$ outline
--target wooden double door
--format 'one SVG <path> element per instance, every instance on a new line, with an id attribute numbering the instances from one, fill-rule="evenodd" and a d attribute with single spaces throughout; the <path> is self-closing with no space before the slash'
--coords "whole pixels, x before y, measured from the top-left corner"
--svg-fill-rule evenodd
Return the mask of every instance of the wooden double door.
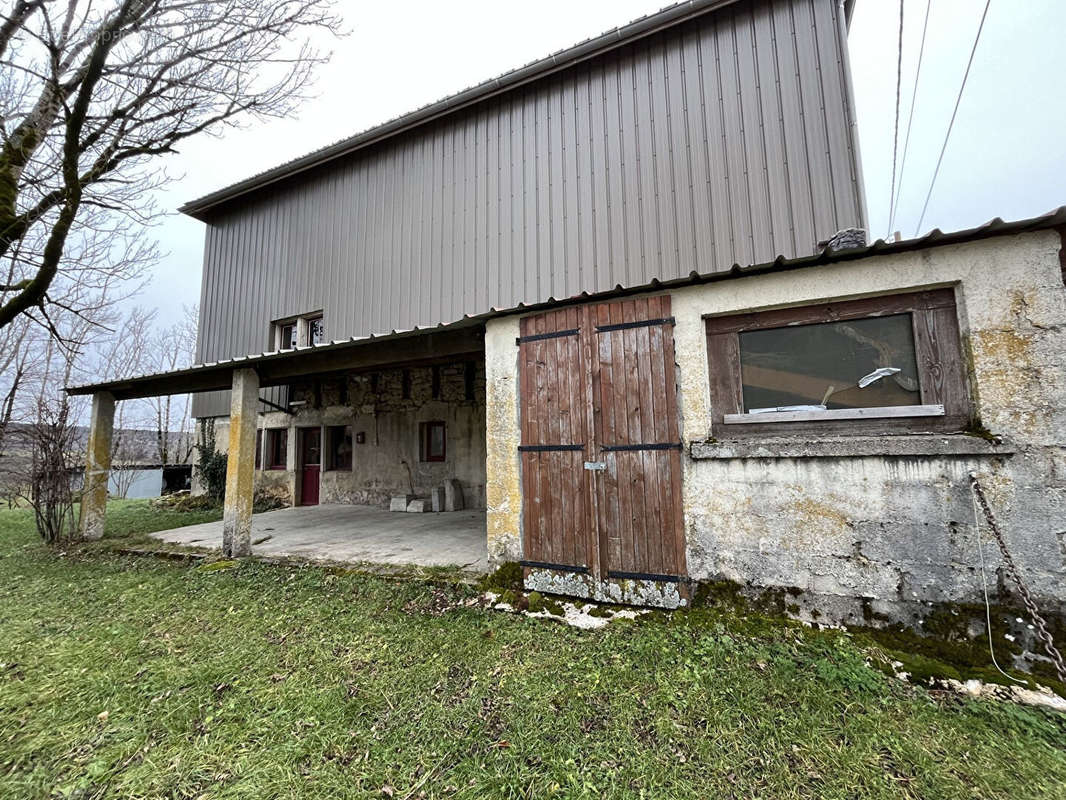
<path id="1" fill-rule="evenodd" d="M 681 444 L 679 439 L 673 332 L 668 295 L 567 308 L 522 318 L 519 338 L 520 368 L 521 457 L 524 507 L 524 565 L 529 588 L 544 588 L 544 582 L 530 581 L 531 574 L 559 576 L 558 586 L 581 584 L 563 576 L 584 576 L 589 595 L 628 600 L 602 588 L 623 581 L 682 583 L 686 573 L 681 494 Z"/>

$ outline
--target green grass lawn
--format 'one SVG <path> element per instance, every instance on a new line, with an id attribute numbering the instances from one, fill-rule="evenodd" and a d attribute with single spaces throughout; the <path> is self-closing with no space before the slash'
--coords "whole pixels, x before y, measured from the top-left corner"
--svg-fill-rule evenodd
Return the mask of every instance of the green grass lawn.
<path id="1" fill-rule="evenodd" d="M 169 798 L 507 797 L 656 798 L 778 797 L 1049 798 L 1066 796 L 1066 716 L 1002 703 L 977 702 L 906 685 L 866 666 L 866 653 L 846 635 L 699 611 L 614 623 L 597 633 L 476 608 L 439 609 L 474 592 L 317 568 L 291 568 L 256 563 L 191 565 L 89 551 L 50 552 L 37 543 L 29 511 L 0 512 L 0 798 L 72 797 Z M 114 506 L 108 535 L 173 527 L 174 517 L 135 501 Z M 203 514 L 187 514 L 183 521 L 204 522 Z"/>

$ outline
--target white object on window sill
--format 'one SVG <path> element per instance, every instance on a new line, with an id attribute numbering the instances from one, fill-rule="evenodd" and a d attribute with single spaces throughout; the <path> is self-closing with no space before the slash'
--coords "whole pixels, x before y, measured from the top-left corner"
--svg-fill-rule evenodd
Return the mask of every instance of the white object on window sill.
<path id="1" fill-rule="evenodd" d="M 883 367 L 875 370 L 864 376 L 858 380 L 857 385 L 860 389 L 865 388 L 876 381 L 888 376 L 897 374 L 903 371 L 899 368 L 889 367 Z"/>
<path id="2" fill-rule="evenodd" d="M 760 408 L 752 408 L 747 411 L 748 414 L 761 414 L 783 412 L 808 411 L 823 411 L 827 410 L 824 404 L 818 405 L 795 405 Z"/>
<path id="3" fill-rule="evenodd" d="M 894 418 L 945 416 L 945 410 L 942 404 L 921 405 L 823 410 L 773 411 L 758 413 L 726 414 L 723 420 L 724 424 L 750 424 L 774 422 L 799 422 Z"/>

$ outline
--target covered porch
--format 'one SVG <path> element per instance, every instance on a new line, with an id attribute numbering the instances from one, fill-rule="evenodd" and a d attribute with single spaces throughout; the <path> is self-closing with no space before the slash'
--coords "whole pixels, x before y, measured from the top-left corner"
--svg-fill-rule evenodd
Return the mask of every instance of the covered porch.
<path id="1" fill-rule="evenodd" d="M 330 505 L 289 509 L 252 517 L 255 487 L 279 477 L 297 485 L 289 495 L 293 504 L 317 503 L 319 472 L 342 503 L 359 494 L 358 478 L 385 476 L 374 488 L 388 500 L 388 492 L 420 497 L 462 463 L 466 476 L 484 474 L 484 382 L 478 379 L 484 363 L 484 327 L 466 319 L 453 325 L 354 339 L 232 359 L 171 372 L 68 388 L 70 395 L 92 395 L 92 410 L 79 527 L 83 539 L 99 539 L 104 531 L 115 404 L 128 399 L 187 393 L 230 391 L 229 413 L 217 449 L 225 452 L 227 467 L 222 522 L 165 533 L 160 538 L 179 543 L 191 536 L 199 546 L 218 547 L 230 558 L 254 553 L 266 555 L 300 555 L 318 560 L 371 561 L 483 569 L 486 559 L 485 513 L 477 510 L 440 513 L 391 513 L 366 505 L 339 505 L 329 496 L 322 497 Z M 434 377 L 421 413 L 444 420 L 456 406 L 473 409 L 456 422 L 457 447 L 446 461 L 443 450 L 420 459 L 418 445 L 427 423 L 420 423 L 411 394 L 411 375 L 418 370 Z M 287 434 L 297 442 L 310 441 L 307 430 L 319 436 L 301 459 L 292 457 L 276 466 L 256 450 L 265 416 L 280 418 Z M 403 375 L 402 397 L 387 408 L 349 390 L 354 386 L 371 386 L 374 396 L 385 392 L 377 378 L 389 370 Z M 346 433 L 347 466 L 342 467 L 321 455 L 331 425 Z M 302 385 L 309 387 L 299 401 L 279 405 L 263 397 L 264 388 Z M 467 396 L 448 405 L 447 380 L 459 381 Z M 484 487 L 467 483 L 463 490 L 474 492 L 474 508 L 484 508 Z M 477 367 L 452 379 L 446 366 L 457 362 Z M 323 401 L 325 384 L 341 386 L 336 398 Z M 313 471 L 316 490 L 311 500 L 305 482 Z M 358 422 L 356 454 L 351 452 L 352 424 Z"/>
<path id="2" fill-rule="evenodd" d="M 250 553 L 257 556 L 298 558 L 313 561 L 442 567 L 456 567 L 467 572 L 485 572 L 487 568 L 485 512 L 476 510 L 442 513 L 394 513 L 367 506 L 340 504 L 296 507 L 252 515 Z M 219 521 L 158 532 L 151 535 L 167 544 L 219 548 L 223 537 L 223 522 Z"/>

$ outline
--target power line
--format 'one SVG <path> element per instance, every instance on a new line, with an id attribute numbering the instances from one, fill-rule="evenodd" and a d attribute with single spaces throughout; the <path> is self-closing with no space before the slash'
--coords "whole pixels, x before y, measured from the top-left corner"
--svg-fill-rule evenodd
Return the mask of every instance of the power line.
<path id="1" fill-rule="evenodd" d="M 984 9 L 960 88 L 938 160 L 923 207 L 922 213 L 916 226 L 914 236 L 917 236 L 921 228 L 942 162 L 968 77 L 990 4 L 991 0 L 987 0 Z"/>
<path id="2" fill-rule="evenodd" d="M 914 83 L 902 157 L 900 163 L 899 179 L 895 194 L 894 202 L 890 209 L 889 228 L 889 236 L 893 229 L 900 197 L 902 193 L 902 188 L 913 120 L 916 104 L 920 74 L 923 61 L 925 44 L 931 5 L 931 0 L 927 0 L 926 9 Z"/>
<path id="3" fill-rule="evenodd" d="M 904 28 L 904 0 L 899 1 L 899 26 L 895 114 L 891 187 L 889 208 L 890 212 L 888 232 L 886 238 L 891 236 L 891 226 L 892 222 L 891 211 L 895 204 L 896 192 L 896 176 L 901 95 L 903 42 Z"/>

